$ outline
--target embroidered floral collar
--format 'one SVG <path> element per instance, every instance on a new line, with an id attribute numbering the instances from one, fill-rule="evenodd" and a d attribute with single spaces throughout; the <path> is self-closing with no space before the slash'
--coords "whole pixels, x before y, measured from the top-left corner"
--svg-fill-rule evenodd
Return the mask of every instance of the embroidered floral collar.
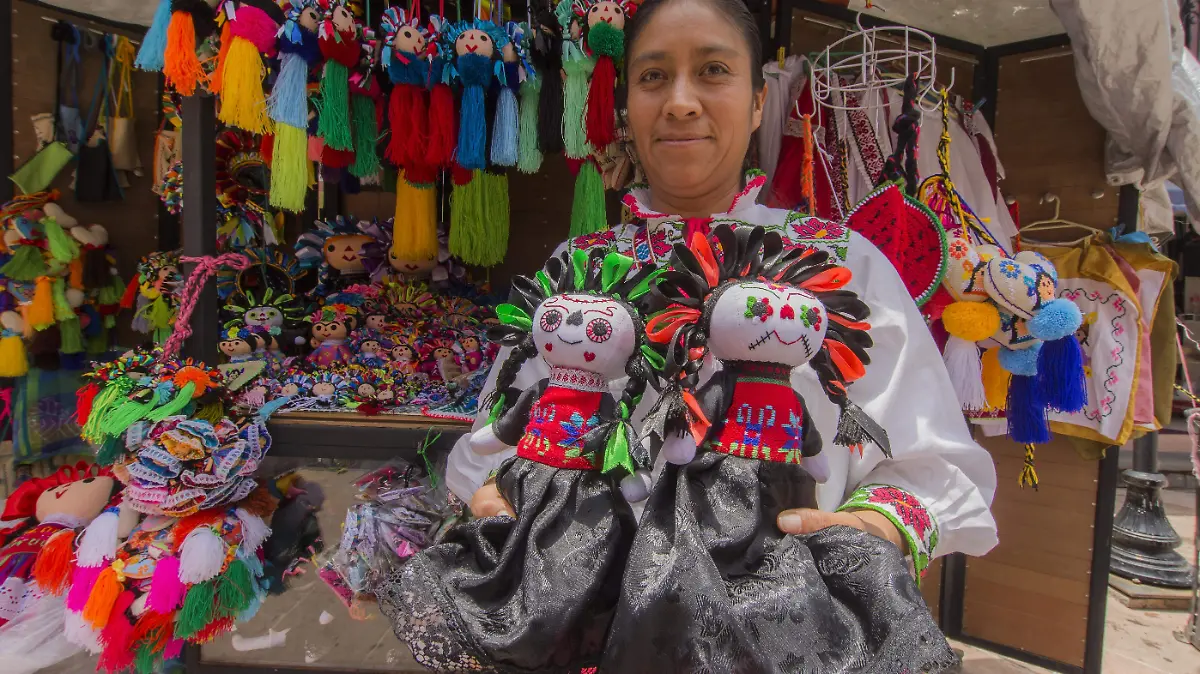
<path id="1" fill-rule="evenodd" d="M 728 210 L 723 213 L 713 214 L 710 220 L 721 219 L 745 219 L 738 216 L 756 205 L 758 197 L 766 181 L 766 176 L 760 171 L 755 170 L 747 173 L 746 185 L 733 199 Z M 685 219 L 677 215 L 662 214 L 649 207 L 650 197 L 648 185 L 634 186 L 621 200 L 630 210 L 633 217 L 644 220 L 649 224 L 666 221 L 684 221 Z"/>

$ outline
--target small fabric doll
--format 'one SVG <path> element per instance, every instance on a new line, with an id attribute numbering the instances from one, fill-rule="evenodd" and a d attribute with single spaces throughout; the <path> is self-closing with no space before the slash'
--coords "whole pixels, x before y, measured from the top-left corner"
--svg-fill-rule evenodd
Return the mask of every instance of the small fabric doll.
<path id="1" fill-rule="evenodd" d="M 454 51 L 442 39 L 442 34 L 449 26 L 443 16 L 431 15 L 428 23 L 426 54 L 429 61 L 429 75 L 430 100 L 428 110 L 428 143 L 425 156 L 425 165 L 447 171 L 453 166 L 457 140 L 457 112 L 452 91 L 448 83 L 443 80 L 443 72 L 447 63 L 455 56 Z"/>
<path id="2" fill-rule="evenodd" d="M 445 69 L 444 80 L 456 76 L 462 81 L 463 89 L 456 159 L 459 166 L 469 170 L 483 170 L 487 164 L 487 125 L 485 105 L 486 93 L 494 76 L 493 59 L 508 37 L 493 23 L 477 20 L 458 22 L 449 27 L 443 38 L 453 46 L 456 56 L 453 67 Z"/>
<path id="3" fill-rule="evenodd" d="M 313 229 L 301 235 L 295 245 L 296 255 L 302 269 L 318 268 L 318 285 L 311 293 L 318 296 L 339 290 L 344 286 L 365 280 L 366 274 L 363 258 L 363 248 L 373 239 L 361 230 L 367 223 L 358 221 L 351 216 L 339 216 L 328 220 L 317 220 Z"/>
<path id="4" fill-rule="evenodd" d="M 256 346 L 255 341 L 247 327 L 234 324 L 225 326 L 218 346 L 221 353 L 234 363 L 255 359 Z"/>
<path id="5" fill-rule="evenodd" d="M 351 125 L 349 91 L 350 69 L 356 67 L 359 62 L 361 51 L 357 26 L 347 0 L 319 0 L 325 15 L 319 29 L 319 44 L 326 61 L 320 84 L 322 103 L 318 124 L 318 135 L 326 147 L 322 155 L 322 163 L 333 168 L 345 168 L 350 166 L 354 159 L 354 149 Z"/>
<path id="6" fill-rule="evenodd" d="M 388 344 L 382 334 L 369 326 L 356 331 L 352 343 L 354 354 L 354 362 L 369 368 L 383 367 L 387 364 L 386 354 L 388 350 Z"/>
<path id="7" fill-rule="evenodd" d="M 617 83 L 617 65 L 624 52 L 624 27 L 626 19 L 636 10 L 637 5 L 620 0 L 577 0 L 574 4 L 575 11 L 586 22 L 587 28 L 584 37 L 586 48 L 595 59 L 586 106 L 585 125 L 587 140 L 596 151 L 602 151 L 616 140 L 616 129 L 614 91 Z"/>
<path id="8" fill-rule="evenodd" d="M 387 158 L 399 168 L 411 171 L 427 165 L 426 157 L 427 127 L 428 122 L 426 97 L 426 87 L 430 76 L 429 61 L 426 57 L 427 32 L 420 24 L 419 16 L 409 17 L 401 7 L 391 7 L 384 12 L 381 20 L 385 43 L 383 51 L 383 66 L 393 85 L 389 102 L 388 119 L 392 132 L 387 149 Z"/>
<path id="9" fill-rule="evenodd" d="M 356 327 L 357 308 L 341 304 L 327 305 L 311 315 L 312 329 L 312 344 L 314 351 L 308 355 L 308 361 L 319 368 L 329 368 L 336 364 L 347 363 L 353 359 L 353 353 L 346 343 L 349 333 Z"/>
<path id="10" fill-rule="evenodd" d="M 684 442 L 700 441 L 704 451 L 684 466 L 689 453 L 663 447 L 669 463 L 649 499 L 629 557 L 621 600 L 604 653 L 602 671 L 890 672 L 937 672 L 957 660 L 934 623 L 897 547 L 855 528 L 835 527 L 802 537 L 780 533 L 775 520 L 785 507 L 816 507 L 815 481 L 825 481 L 829 472 L 821 458 L 821 440 L 807 406 L 792 386 L 793 369 L 807 365 L 815 371 L 822 390 L 841 410 L 835 443 L 854 448 L 870 441 L 890 456 L 886 433 L 848 399 L 848 385 L 864 374 L 870 342 L 867 307 L 847 286 L 850 270 L 828 262 L 827 253 L 785 249 L 781 235 L 760 228 L 720 226 L 713 233 L 720 249 L 701 233 L 675 246 L 671 266 L 657 287 L 669 307 L 648 323 L 648 335 L 661 348 L 668 381 L 663 396 L 647 417 L 647 434 L 658 440 L 684 430 Z M 695 363 L 709 355 L 723 367 L 698 389 Z"/>
<path id="11" fill-rule="evenodd" d="M 482 518 L 449 531 L 444 541 L 413 557 L 377 594 L 399 637 L 407 640 L 418 663 L 440 671 L 464 667 L 477 671 L 570 671 L 595 664 L 600 654 L 635 524 L 630 507 L 617 488 L 614 477 L 636 471 L 632 450 L 639 448 L 627 419 L 653 372 L 643 350 L 644 340 L 639 310 L 629 303 L 647 296 L 652 267 L 627 275 L 634 261 L 621 255 L 580 252 L 551 259 L 536 278 L 514 278 L 512 304 L 500 308 L 506 323 L 488 334 L 513 350 L 499 371 L 492 403 L 492 421 L 471 438 L 472 449 L 490 452 L 516 445 L 518 455 L 501 466 L 496 485 L 517 511 L 517 518 Z M 522 392 L 512 386 L 520 365 L 536 355 L 551 366 L 550 377 Z M 609 382 L 624 375 L 630 376 L 618 401 L 610 393 Z"/>
<path id="12" fill-rule="evenodd" d="M 292 0 L 286 11 L 286 22 L 277 34 L 277 44 L 281 57 L 280 68 L 268 102 L 268 112 L 274 124 L 274 138 L 271 155 L 271 174 L 270 205 L 293 212 L 301 212 L 304 208 L 305 196 L 308 189 L 308 109 L 307 86 L 310 72 L 322 59 L 317 33 L 320 23 L 319 0 Z"/>

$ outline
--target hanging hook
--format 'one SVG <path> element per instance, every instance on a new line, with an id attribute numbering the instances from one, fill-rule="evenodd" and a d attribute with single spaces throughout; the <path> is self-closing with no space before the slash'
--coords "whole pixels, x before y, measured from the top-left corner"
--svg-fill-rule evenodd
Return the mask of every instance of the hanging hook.
<path id="1" fill-rule="evenodd" d="M 1059 220 L 1061 212 L 1061 200 L 1059 196 L 1053 193 L 1048 192 L 1039 199 L 1039 204 L 1045 205 L 1048 202 L 1054 202 L 1054 213 L 1053 220 Z"/>

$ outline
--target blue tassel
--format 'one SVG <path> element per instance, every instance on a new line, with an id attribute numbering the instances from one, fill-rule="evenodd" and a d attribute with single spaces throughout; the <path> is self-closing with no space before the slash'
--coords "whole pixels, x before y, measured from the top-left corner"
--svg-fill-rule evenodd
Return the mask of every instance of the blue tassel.
<path id="1" fill-rule="evenodd" d="M 460 116 L 460 130 L 457 151 L 457 162 L 464 168 L 471 170 L 481 170 L 487 167 L 485 154 L 487 139 L 484 88 L 476 86 L 464 88 Z"/>
<path id="2" fill-rule="evenodd" d="M 503 87 L 500 93 L 496 111 L 493 129 L 493 139 L 491 149 L 491 162 L 498 166 L 515 166 L 518 158 L 518 107 L 517 100 L 512 88 Z"/>
<path id="3" fill-rule="evenodd" d="M 165 66 L 164 54 L 166 49 L 168 28 L 171 18 L 171 0 L 160 0 L 148 32 L 142 39 L 142 43 L 135 61 L 135 66 L 144 71 L 161 72 Z"/>
<path id="4" fill-rule="evenodd" d="M 1083 355 L 1079 342 L 1073 334 L 1057 340 L 1044 343 L 1038 358 L 1038 386 L 1048 408 L 1066 413 L 1073 413 L 1082 410 L 1087 402 L 1087 389 L 1083 366 Z"/>
<path id="5" fill-rule="evenodd" d="M 268 101 L 268 110 L 271 120 L 304 130 L 308 124 L 307 90 L 308 64 L 300 53 L 290 52 L 282 55 L 280 70 Z"/>
<path id="6" fill-rule="evenodd" d="M 1048 442 L 1051 438 L 1045 410 L 1045 403 L 1040 394 L 1040 388 L 1035 376 L 1014 375 L 1010 382 L 1006 410 L 1009 437 L 1018 443 L 1039 444 Z"/>

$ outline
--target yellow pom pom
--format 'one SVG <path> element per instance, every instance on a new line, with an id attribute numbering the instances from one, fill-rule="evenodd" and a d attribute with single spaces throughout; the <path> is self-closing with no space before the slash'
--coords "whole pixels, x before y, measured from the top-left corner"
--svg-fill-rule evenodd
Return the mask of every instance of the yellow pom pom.
<path id="1" fill-rule="evenodd" d="M 942 315 L 943 325 L 949 334 L 971 342 L 979 342 L 992 336 L 1000 329 L 1000 318 L 998 310 L 990 302 L 955 302 L 946 307 Z"/>
<path id="2" fill-rule="evenodd" d="M 990 408 L 1000 410 L 1005 409 L 1011 374 L 1001 367 L 998 356 L 999 348 L 986 349 L 982 357 L 982 377 L 987 401 Z"/>

